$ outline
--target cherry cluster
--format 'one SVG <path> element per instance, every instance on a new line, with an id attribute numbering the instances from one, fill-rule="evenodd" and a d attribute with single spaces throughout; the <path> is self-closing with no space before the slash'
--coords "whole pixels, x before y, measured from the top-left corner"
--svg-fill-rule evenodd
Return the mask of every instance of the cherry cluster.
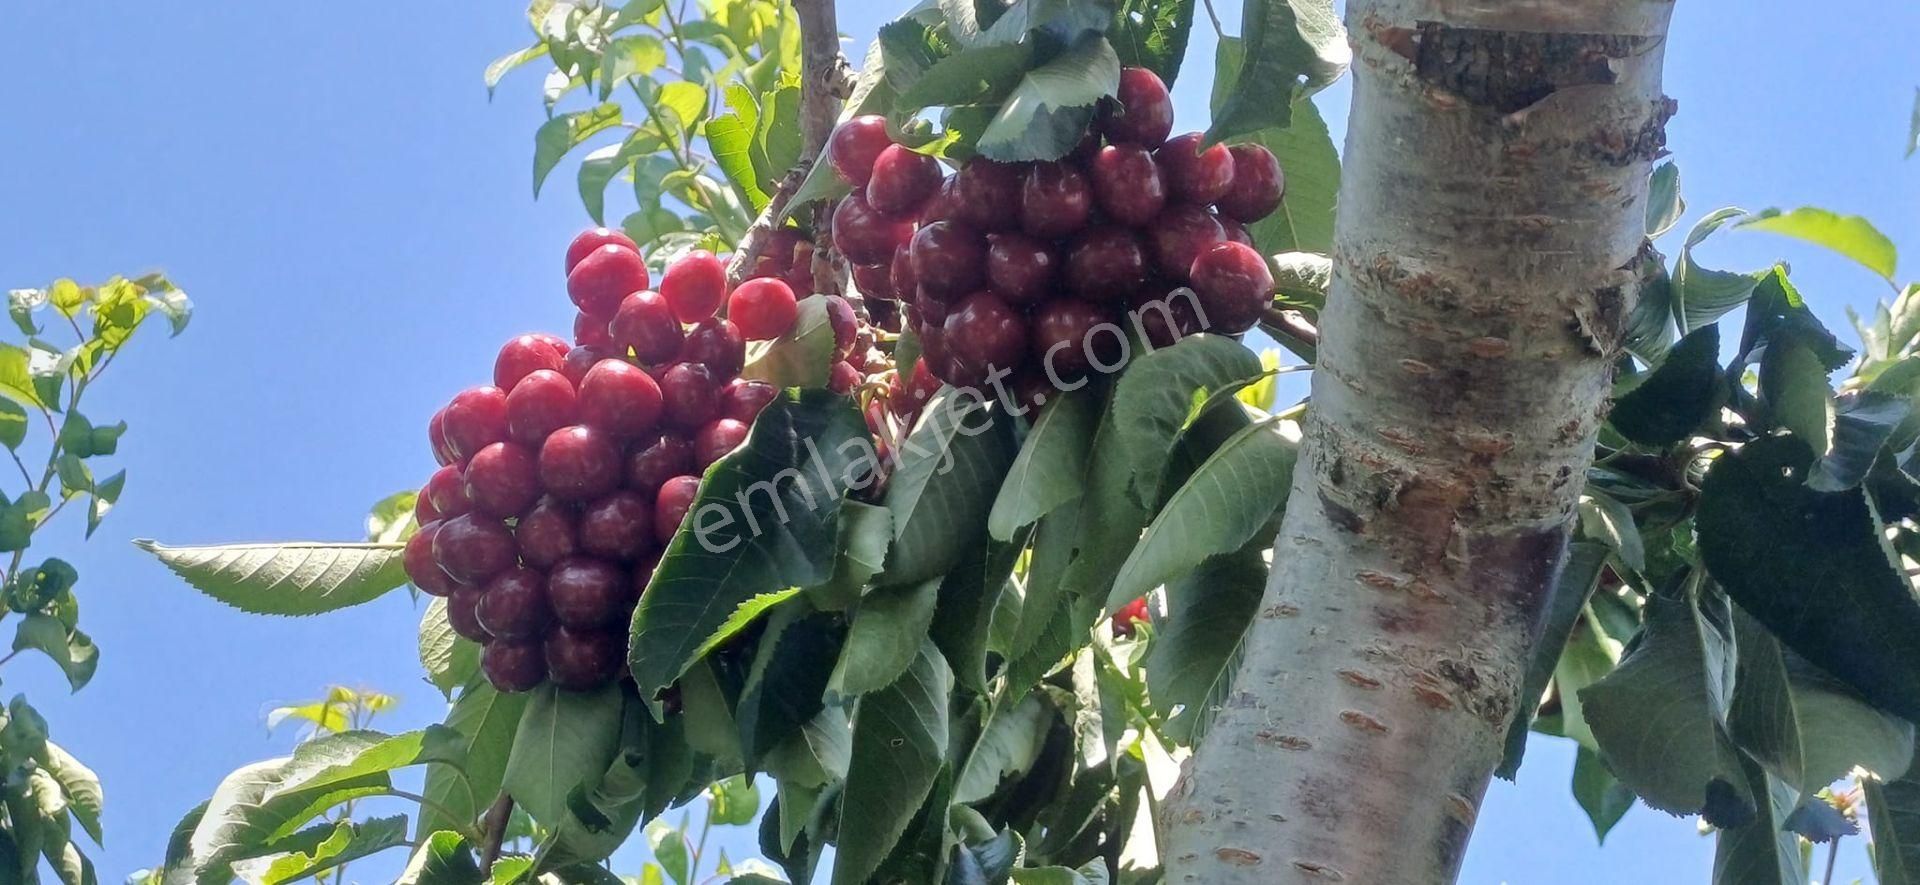
<path id="1" fill-rule="evenodd" d="M 566 250 L 567 291 L 579 311 L 572 344 L 553 335 L 525 334 L 504 344 L 495 362 L 492 384 L 462 391 L 430 420 L 429 437 L 439 468 L 420 493 L 416 513 L 419 529 L 405 547 L 404 564 L 410 580 L 424 592 L 446 598 L 449 622 L 459 635 L 483 644 L 482 669 L 493 685 L 504 691 L 527 691 L 549 680 L 566 689 L 586 689 L 612 681 L 625 669 L 627 623 L 663 552 L 694 501 L 704 469 L 745 441 L 754 418 L 778 393 L 767 382 L 741 379 L 747 341 L 782 337 L 794 327 L 799 310 L 792 287 L 777 275 L 749 280 L 731 288 L 719 257 L 694 250 L 666 268 L 656 290 L 638 247 L 623 234 L 602 228 L 581 233 Z M 847 328 L 843 346 L 852 349 L 853 329 Z"/>
<path id="2" fill-rule="evenodd" d="M 1199 132 L 1170 137 L 1174 109 L 1166 86 L 1150 69 L 1123 69 L 1117 96 L 1102 108 L 1094 126 L 1075 150 L 1056 162 L 1000 163 L 976 156 L 947 176 L 936 159 L 894 142 L 882 116 L 858 116 L 837 127 L 828 145 L 828 160 L 854 190 L 834 208 L 832 242 L 854 265 L 852 276 L 864 295 L 902 301 L 931 373 L 949 384 L 975 386 L 1009 376 L 1016 392 L 1118 366 L 1127 333 L 1137 333 L 1157 347 L 1202 330 L 1235 335 L 1252 327 L 1271 303 L 1274 279 L 1245 227 L 1275 211 L 1284 193 L 1284 175 L 1273 153 L 1256 144 L 1206 146 Z"/>

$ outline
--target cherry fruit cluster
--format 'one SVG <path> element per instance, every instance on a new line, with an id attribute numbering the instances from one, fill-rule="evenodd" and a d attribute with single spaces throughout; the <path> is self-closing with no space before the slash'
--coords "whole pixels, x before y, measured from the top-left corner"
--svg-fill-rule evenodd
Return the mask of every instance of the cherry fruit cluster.
<path id="1" fill-rule="evenodd" d="M 464 390 L 430 419 L 429 438 L 439 467 L 417 497 L 418 530 L 405 547 L 404 566 L 412 584 L 446 600 L 449 623 L 458 634 L 483 645 L 482 670 L 496 688 L 524 692 L 549 680 L 565 689 L 587 689 L 611 682 L 625 670 L 628 622 L 665 548 L 695 500 L 703 470 L 746 440 L 754 418 L 778 393 L 768 382 L 741 379 L 747 341 L 781 337 L 795 327 L 798 311 L 794 290 L 779 275 L 752 279 L 730 288 L 721 259 L 697 250 L 667 266 L 656 289 L 636 244 L 623 234 L 602 228 L 581 233 L 566 250 L 567 291 L 579 311 L 572 343 L 544 333 L 518 336 L 500 348 L 491 384 Z"/>
<path id="2" fill-rule="evenodd" d="M 893 141 L 882 116 L 859 116 L 839 125 L 828 144 L 828 158 L 837 174 L 855 189 L 835 206 L 831 228 L 834 245 L 854 264 L 853 277 L 864 295 L 902 301 L 931 374 L 950 384 L 973 386 L 1007 376 L 1017 391 L 1118 366 L 1125 333 L 1138 333 L 1158 347 L 1201 330 L 1235 335 L 1252 327 L 1271 303 L 1274 279 L 1246 229 L 1281 205 L 1285 177 L 1273 153 L 1256 144 L 1206 146 L 1199 132 L 1170 137 L 1174 110 L 1166 85 L 1150 69 L 1123 69 L 1119 87 L 1077 149 L 1055 162 L 1001 163 L 976 156 L 947 176 L 938 160 Z"/>

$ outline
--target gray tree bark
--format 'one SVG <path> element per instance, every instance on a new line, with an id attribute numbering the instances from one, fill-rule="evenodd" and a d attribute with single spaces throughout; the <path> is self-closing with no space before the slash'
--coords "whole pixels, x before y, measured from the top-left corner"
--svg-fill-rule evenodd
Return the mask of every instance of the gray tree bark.
<path id="1" fill-rule="evenodd" d="M 1634 295 L 1633 260 L 1642 241 L 1647 177 L 1675 105 L 1661 93 L 1662 56 L 1671 0 L 1349 0 L 1347 19 L 1356 62 L 1333 270 L 1305 439 L 1266 594 L 1232 692 L 1163 810 L 1163 857 L 1172 883 L 1434 883 L 1454 880 L 1509 724 L 1545 597 L 1556 577 Z"/>

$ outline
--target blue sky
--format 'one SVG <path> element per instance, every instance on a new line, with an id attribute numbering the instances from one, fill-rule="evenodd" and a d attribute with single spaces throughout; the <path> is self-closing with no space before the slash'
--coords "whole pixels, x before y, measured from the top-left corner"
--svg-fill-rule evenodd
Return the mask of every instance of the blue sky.
<path id="1" fill-rule="evenodd" d="M 514 333 L 569 325 L 560 269 L 564 243 L 585 221 L 565 166 L 541 201 L 530 198 L 531 135 L 540 118 L 537 73 L 511 78 L 490 105 L 479 78 L 485 63 L 527 41 L 517 3 L 343 1 L 325 4 L 31 3 L 10 10 L 12 41 L 0 64 L 8 159 L 0 173 L 0 286 L 15 287 L 164 268 L 194 296 L 200 313 L 184 338 L 139 340 L 98 390 L 90 417 L 132 424 L 115 461 L 130 471 L 125 499 L 90 545 L 66 522 L 36 549 L 80 564 L 83 623 L 104 650 L 98 678 L 74 698 L 49 664 L 25 656 L 4 668 L 5 693 L 28 692 L 64 743 L 106 779 L 108 848 L 94 854 L 110 881 L 158 860 L 171 825 L 235 766 L 286 750 L 293 736 L 266 732 L 265 710 L 337 682 L 375 686 L 403 698 L 392 729 L 438 721 L 439 696 L 417 676 L 413 607 L 404 593 L 321 619 L 273 619 L 244 615 L 194 594 L 125 542 L 139 536 L 180 542 L 357 537 L 367 504 L 427 477 L 426 417 L 453 392 L 488 377 L 495 347 Z M 1820 206 L 1868 216 L 1909 252 L 1906 275 L 1920 278 L 1920 163 L 1900 159 L 1914 87 L 1920 80 L 1906 37 L 1920 29 L 1920 6 L 1835 0 L 1816 12 L 1784 0 L 1690 0 L 1679 5 L 1668 51 L 1667 91 L 1681 102 L 1669 132 L 1693 219 L 1718 206 Z M 1536 741 L 1519 786 L 1495 786 L 1462 877 L 1467 883 L 1705 882 L 1712 848 L 1688 822 L 1636 808 L 1600 850 L 1565 788 L 1572 753 L 1555 741 Z M 1757 233 L 1720 236 L 1701 251 L 1708 264 L 1743 270 L 1788 257 L 1802 289 L 1830 324 L 1887 292 L 1871 274 L 1797 244 Z M 1202 128 L 1212 39 L 1202 23 L 1177 90 L 1183 126 Z M 855 59 L 888 3 L 842 3 Z M 1320 98 L 1337 134 L 1346 118 L 1344 83 Z M 354 878 L 383 882 L 391 865 L 366 862 Z M 1841 881 L 1866 873 L 1860 858 L 1847 858 Z"/>

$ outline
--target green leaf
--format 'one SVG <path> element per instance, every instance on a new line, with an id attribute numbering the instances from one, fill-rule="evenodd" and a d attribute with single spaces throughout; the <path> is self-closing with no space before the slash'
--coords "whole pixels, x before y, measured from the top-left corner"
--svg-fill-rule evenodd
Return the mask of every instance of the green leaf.
<path id="1" fill-rule="evenodd" d="M 330 836 L 310 850 L 293 852 L 277 858 L 268 867 L 261 881 L 266 885 L 276 885 L 311 877 L 352 861 L 395 847 L 408 844 L 406 836 L 407 820 L 403 815 L 369 819 L 363 822 L 343 821 L 334 824 Z"/>
<path id="2" fill-rule="evenodd" d="M 490 99 L 501 79 L 511 70 L 547 54 L 547 45 L 543 42 L 499 57 L 488 64 L 482 76 Z"/>
<path id="3" fill-rule="evenodd" d="M 941 580 L 935 616 L 928 633 L 951 665 L 956 679 L 961 685 L 978 694 L 986 693 L 986 663 L 990 629 L 1018 557 L 1026 545 L 1026 533 L 1007 543 L 993 542 L 982 536 L 963 553 L 959 561 Z"/>
<path id="4" fill-rule="evenodd" d="M 45 755 L 39 761 L 59 784 L 65 796 L 68 810 L 72 817 L 93 840 L 96 844 L 104 843 L 101 819 L 104 809 L 104 796 L 99 778 L 93 771 L 60 746 L 49 741 L 45 745 Z"/>
<path id="5" fill-rule="evenodd" d="M 477 862 L 474 851 L 460 834 L 449 831 L 439 831 L 433 833 L 422 842 L 394 885 L 481 885 L 485 878 Z"/>
<path id="6" fill-rule="evenodd" d="M 845 610 L 856 602 L 872 578 L 880 572 L 893 538 L 892 512 L 885 507 L 849 500 L 843 502 L 838 546 L 839 555 L 831 581 L 807 589 L 808 597 L 815 607 L 825 610 Z"/>
<path id="7" fill-rule="evenodd" d="M 781 591 L 757 595 L 741 603 L 734 611 L 695 652 L 695 659 L 701 659 L 727 643 L 787 601 L 799 595 L 801 591 L 797 587 Z"/>
<path id="8" fill-rule="evenodd" d="M 1080 143 L 1092 118 L 1094 103 L 1113 94 L 1118 86 L 1121 65 L 1106 37 L 1091 33 L 1048 62 L 1028 71 L 981 133 L 976 148 L 980 154 L 998 161 L 1053 160 L 1065 155 Z"/>
<path id="9" fill-rule="evenodd" d="M 1725 272 L 1702 267 L 1693 258 L 1693 249 L 1722 227 L 1743 215 L 1743 211 L 1736 208 L 1723 208 L 1702 218 L 1690 231 L 1681 250 L 1672 279 L 1673 314 L 1683 335 L 1715 321 L 1721 316 L 1747 301 L 1762 274 Z"/>
<path id="10" fill-rule="evenodd" d="M 17 450 L 24 441 L 27 433 L 27 415 L 21 405 L 10 399 L 0 399 L 0 444 L 4 444 L 10 450 Z"/>
<path id="11" fill-rule="evenodd" d="M 1820 494 L 1803 483 L 1813 457 L 1802 441 L 1788 437 L 1762 438 L 1716 460 L 1703 483 L 1696 522 L 1700 552 L 1708 569 L 1730 597 L 1788 646 L 1813 664 L 1845 681 L 1876 705 L 1910 720 L 1920 718 L 1920 606 L 1881 538 L 1882 526 L 1862 490 Z"/>
<path id="12" fill-rule="evenodd" d="M 1646 211 L 1646 236 L 1656 239 L 1673 228 L 1685 212 L 1686 204 L 1680 189 L 1680 176 L 1677 164 L 1668 161 L 1659 166 L 1651 173 L 1648 200 Z"/>
<path id="13" fill-rule="evenodd" d="M 1577 750 L 1571 785 L 1571 791 L 1576 801 L 1587 815 L 1595 831 L 1597 840 L 1603 844 L 1607 834 L 1634 804 L 1636 800 L 1634 793 L 1619 781 L 1608 771 L 1599 754 L 1584 747 Z"/>
<path id="14" fill-rule="evenodd" d="M 1738 222 L 1740 228 L 1772 232 L 1803 240 L 1826 248 L 1858 263 L 1891 282 L 1895 279 L 1897 268 L 1897 251 L 1893 243 L 1868 220 L 1859 216 L 1843 216 L 1820 208 L 1805 207 L 1788 211 L 1772 208 L 1747 216 Z"/>
<path id="15" fill-rule="evenodd" d="M 1172 345 L 1139 356 L 1127 368 L 1115 388 L 1111 407 L 1115 460 L 1127 464 L 1133 499 L 1144 506 L 1155 506 L 1163 497 L 1161 485 L 1170 449 L 1199 412 L 1198 405 L 1218 393 L 1260 376 L 1265 371 L 1258 355 L 1228 337 L 1204 334 L 1187 337 Z M 1101 449 L 1096 445 L 1096 460 Z"/>
<path id="16" fill-rule="evenodd" d="M 675 536 L 636 611 L 633 622 L 630 665 L 643 697 L 653 697 L 699 660 L 698 650 L 742 603 L 758 595 L 823 583 L 832 578 L 837 562 L 838 515 L 846 489 L 869 482 L 866 472 L 876 466 L 865 424 L 850 400 L 824 391 L 784 391 L 755 421 L 747 443 L 709 468 L 684 530 Z"/>
<path id="17" fill-rule="evenodd" d="M 1808 472 L 1807 485 L 1815 491 L 1836 492 L 1856 487 L 1865 480 L 1890 437 L 1913 413 L 1913 404 L 1909 399 L 1868 390 L 1844 394 L 1835 405 L 1830 440 L 1826 451 Z"/>
<path id="18" fill-rule="evenodd" d="M 1636 572 L 1643 572 L 1647 569 L 1645 545 L 1632 513 L 1624 503 L 1591 485 L 1581 496 L 1578 506 L 1578 510 L 1583 536 L 1605 542 L 1620 558 L 1622 564 Z"/>
<path id="19" fill-rule="evenodd" d="M 1076 869 L 1060 866 L 1016 868 L 1011 871 L 1011 881 L 1016 885 L 1109 885 L 1109 874 L 1104 860 L 1096 859 Z"/>
<path id="20" fill-rule="evenodd" d="M 1611 550 L 1606 544 L 1577 540 L 1569 544 L 1556 584 L 1549 597 L 1538 640 L 1531 654 L 1519 695 L 1519 711 L 1507 731 L 1503 760 L 1495 774 L 1510 781 L 1517 777 L 1535 715 L 1587 602 L 1596 588 Z M 1588 807 L 1602 839 L 1606 833 Z M 1577 792 L 1581 773 L 1576 765 L 1575 783 Z M 1595 798 L 1604 796 L 1604 790 L 1594 789 Z M 1613 783 L 1612 774 L 1606 774 L 1606 782 Z"/>
<path id="21" fill-rule="evenodd" d="M 28 351 L 15 345 L 0 342 L 0 395 L 8 398 L 23 406 L 37 409 L 46 408 L 45 402 L 34 382 L 34 374 L 29 368 L 32 358 Z"/>
<path id="22" fill-rule="evenodd" d="M 533 173 L 533 191 L 536 198 L 547 176 L 565 154 L 592 136 L 620 123 L 622 116 L 620 104 L 613 102 L 606 102 L 591 110 L 561 114 L 547 121 L 536 131 Z"/>
<path id="23" fill-rule="evenodd" d="M 1754 819 L 1742 826 L 1724 828 L 1718 833 L 1712 882 L 1716 885 L 1804 885 L 1809 878 L 1797 836 L 1785 830 L 1786 820 L 1797 799 L 1795 790 L 1769 775 L 1750 760 L 1742 759 L 1741 767 L 1747 782 L 1747 792 L 1752 795 L 1759 807 Z"/>
<path id="24" fill-rule="evenodd" d="M 83 632 L 71 630 L 56 616 L 39 612 L 31 612 L 17 626 L 12 648 L 15 652 L 30 649 L 42 652 L 60 668 L 70 685 L 71 690 L 77 692 L 89 682 L 97 669 L 99 652 L 90 638 Z"/>
<path id="25" fill-rule="evenodd" d="M 141 538 L 134 545 L 157 557 L 168 569 L 208 596 L 249 613 L 298 616 L 318 614 L 368 602 L 406 583 L 401 544 L 362 544 L 307 542 L 174 547 Z"/>
<path id="26" fill-rule="evenodd" d="M 1185 55 L 1197 4 L 1194 0 L 1122 0 L 1108 33 L 1123 66 L 1149 68 L 1170 86 L 1175 82 Z"/>
<path id="27" fill-rule="evenodd" d="M 665 45 L 658 37 L 643 34 L 616 37 L 603 48 L 599 76 L 599 98 L 605 102 L 622 81 L 631 76 L 645 77 L 666 63 L 667 53 Z"/>
<path id="28" fill-rule="evenodd" d="M 604 224 L 605 191 L 607 186 L 619 173 L 658 148 L 658 138 L 646 132 L 635 132 L 620 144 L 603 146 L 591 152 L 583 158 L 577 173 L 577 189 L 589 216 L 598 224 Z M 636 240 L 643 243 L 647 240 Z"/>
<path id="29" fill-rule="evenodd" d="M 1732 681 L 1733 640 L 1723 601 L 1716 611 L 1700 611 L 1693 599 L 1698 575 L 1683 586 L 1666 588 L 1647 597 L 1644 631 L 1613 673 L 1578 692 L 1584 716 L 1613 773 L 1651 806 L 1675 815 L 1700 813 L 1718 826 L 1737 826 L 1750 819 L 1755 808 L 1740 767 L 1740 754 L 1727 737 L 1724 724 Z"/>
<path id="30" fill-rule="evenodd" d="M 1768 421 L 1773 425 L 1789 430 L 1814 451 L 1825 451 L 1830 445 L 1829 433 L 1834 409 L 1826 368 L 1813 350 L 1797 341 L 1788 340 L 1769 347 L 1761 361 L 1759 375 L 1760 398 L 1766 407 Z"/>
<path id="31" fill-rule="evenodd" d="M 957 564 L 981 525 L 986 524 L 996 493 L 1016 456 L 1011 419 L 973 392 L 948 388 L 927 405 L 918 427 L 900 442 L 897 466 L 889 484 L 885 502 L 894 520 L 894 540 L 878 582 L 890 586 L 916 584 L 947 573 Z"/>
<path id="32" fill-rule="evenodd" d="M 563 819 L 569 792 L 577 786 L 591 791 L 608 769 L 618 748 L 623 712 L 623 697 L 617 685 L 589 692 L 563 691 L 549 684 L 532 692 L 518 724 L 502 780 L 503 787 L 535 821 L 552 826 Z"/>
<path id="33" fill-rule="evenodd" d="M 1038 32 L 1059 43 L 1070 44 L 1083 34 L 1104 30 L 1111 23 L 1109 4 L 1085 2 L 1081 0 L 1019 0 L 1007 6 L 978 37 L 978 43 L 987 44 L 1023 41 L 1031 34 Z"/>
<path id="34" fill-rule="evenodd" d="M 1637 380 L 1635 386 L 1617 397 L 1608 418 L 1614 428 L 1631 441 L 1653 447 L 1669 446 L 1688 437 L 1717 415 L 1728 396 L 1719 361 L 1719 328 L 1717 324 L 1704 326 L 1687 335 Z"/>
<path id="35" fill-rule="evenodd" d="M 1289 126 L 1295 102 L 1338 80 L 1352 60 L 1345 30 L 1330 0 L 1245 0 L 1242 16 L 1246 63 L 1234 65 L 1232 77 L 1221 78 L 1215 92 L 1224 91 L 1225 98 L 1213 103 L 1213 121 L 1205 137 L 1210 144 L 1265 129 Z"/>
<path id="36" fill-rule="evenodd" d="M 1196 746 L 1207 731 L 1216 710 L 1226 702 L 1243 651 L 1245 638 L 1255 619 L 1269 571 L 1259 549 L 1251 549 L 1207 560 L 1188 574 L 1170 583 L 1167 588 L 1168 616 L 1157 628 L 1145 665 L 1145 678 L 1154 710 L 1167 719 L 1163 727 L 1170 738 Z"/>
<path id="37" fill-rule="evenodd" d="M 414 513 L 419 493 L 408 490 L 389 495 L 372 506 L 366 521 L 368 542 L 387 544 L 404 542 L 417 526 L 414 521 Z"/>
<path id="38" fill-rule="evenodd" d="M 1913 885 L 1920 882 L 1920 765 L 1912 765 L 1904 778 L 1883 782 L 1868 778 L 1863 781 L 1873 850 L 1872 856 L 1878 885 Z"/>
<path id="39" fill-rule="evenodd" d="M 468 684 L 479 669 L 480 646 L 457 635 L 448 620 L 446 600 L 436 597 L 429 602 L 420 622 L 418 644 L 419 656 L 429 682 L 450 699 L 455 688 Z"/>
<path id="40" fill-rule="evenodd" d="M 685 835 L 663 820 L 656 820 L 647 826 L 645 832 L 648 845 L 652 851 L 655 860 L 677 885 L 687 885 L 689 861 Z"/>
<path id="41" fill-rule="evenodd" d="M 804 606 L 783 609 L 777 613 L 760 641 L 734 713 L 747 766 L 756 767 L 762 757 L 819 714 L 824 705 L 823 697 L 847 631 L 840 619 L 831 613 L 808 612 Z"/>
<path id="42" fill-rule="evenodd" d="M 916 585 L 876 589 L 864 597 L 854 611 L 852 625 L 826 688 L 828 702 L 837 703 L 886 687 L 908 669 L 926 639 L 936 611 L 942 579 L 936 578 Z"/>
<path id="43" fill-rule="evenodd" d="M 754 140 L 759 120 L 759 109 L 746 86 L 736 84 L 727 90 L 729 105 L 734 112 L 711 119 L 705 128 L 706 136 L 716 162 L 743 202 L 754 212 L 760 211 L 769 200 L 752 157 Z"/>
<path id="44" fill-rule="evenodd" d="M 938 777 L 949 740 L 948 702 L 953 676 L 936 646 L 925 641 L 908 672 L 886 688 L 862 697 L 855 708 L 851 762 L 840 802 L 839 837 L 832 879 L 833 885 L 860 885 L 878 868 L 902 836 Z"/>
<path id="45" fill-rule="evenodd" d="M 750 342 L 747 349 L 747 361 L 741 373 L 743 378 L 767 381 L 777 387 L 821 388 L 826 385 L 834 360 L 835 338 L 829 321 L 826 296 L 810 295 L 799 299 L 797 319 L 794 328 L 778 339 Z"/>
<path id="46" fill-rule="evenodd" d="M 1083 387 L 1050 398 L 1026 437 L 998 493 L 988 517 L 988 528 L 993 539 L 1005 541 L 1055 508 L 1080 496 L 1088 451 L 1099 422 L 1097 398 Z"/>
<path id="47" fill-rule="evenodd" d="M 417 833 L 424 834 L 445 828 L 466 829 L 472 827 L 499 791 L 516 732 L 530 697 L 525 693 L 500 693 L 482 678 L 472 678 L 453 703 L 444 725 L 459 734 L 453 753 L 458 763 L 429 763 L 423 793 L 433 804 L 422 807 Z M 440 811 L 442 807 L 456 819 L 450 819 Z"/>
<path id="48" fill-rule="evenodd" d="M 1033 691 L 1017 703 L 997 709 L 984 725 L 954 785 L 953 802 L 970 804 L 979 802 L 995 794 L 1002 785 L 1020 777 L 1032 768 L 1058 714 L 1043 692 Z"/>
<path id="49" fill-rule="evenodd" d="M 895 103 L 896 113 L 938 106 L 957 106 L 993 103 L 1006 97 L 1020 82 L 1031 65 L 1034 47 L 1030 41 L 987 45 L 965 48 L 937 61 L 900 94 Z"/>

